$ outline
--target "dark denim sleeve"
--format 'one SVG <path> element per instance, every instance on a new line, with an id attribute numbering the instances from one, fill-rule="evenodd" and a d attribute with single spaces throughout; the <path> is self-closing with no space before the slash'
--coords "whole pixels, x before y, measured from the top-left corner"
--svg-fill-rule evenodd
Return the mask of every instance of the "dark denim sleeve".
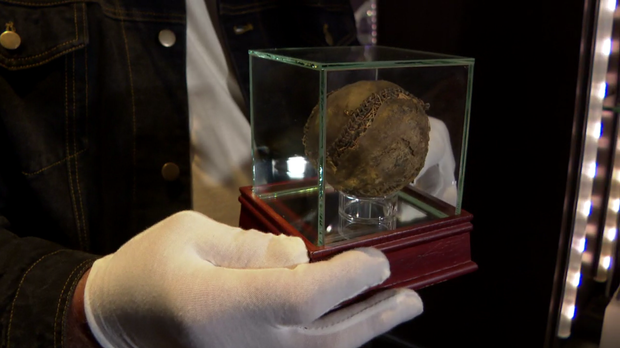
<path id="1" fill-rule="evenodd" d="M 155 0 L 86 1 L 22 0 L 0 0 L 0 33 L 4 28 L 5 20 L 14 22 L 14 30 L 21 36 L 22 45 L 13 51 L 0 45 L 0 347 L 66 347 L 65 326 L 71 299 L 77 282 L 97 257 L 113 252 L 123 243 L 152 224 L 175 212 L 191 207 L 191 186 L 185 67 L 185 25 L 183 1 Z M 175 162 L 181 171 L 178 180 L 163 180 L 161 169 L 167 162 Z M 166 47 L 157 40 L 161 30 L 174 31 L 177 39 L 173 47 Z"/>
<path id="2" fill-rule="evenodd" d="M 19 7 L 8 7 L 3 4 L 0 8 L 0 14 L 15 21 L 19 32 L 23 37 L 25 49 L 15 52 L 32 58 L 10 60 L 12 52 L 3 49 L 0 53 L 0 92 L 0 194 L 0 347 L 60 347 L 64 346 L 67 313 L 77 282 L 97 257 L 92 254 L 68 249 L 69 238 L 60 234 L 43 209 L 42 199 L 28 190 L 27 180 L 23 172 L 28 170 L 20 163 L 12 138 L 20 139 L 20 143 L 30 147 L 27 158 L 34 162 L 50 156 L 44 152 L 32 150 L 36 143 L 44 141 L 43 145 L 52 152 L 52 142 L 37 137 L 35 132 L 18 132 L 28 127 L 44 127 L 39 123 L 29 122 L 29 116 L 36 114 L 21 108 L 17 97 L 32 94 L 16 81 L 28 79 L 23 83 L 32 86 L 36 85 L 36 76 L 44 77 L 44 69 L 25 69 L 19 74 L 10 72 L 9 67 L 12 61 L 28 65 L 45 62 L 53 56 L 28 50 L 45 50 L 44 43 L 53 39 L 36 37 L 22 19 L 32 15 L 32 10 Z M 51 202 L 55 207 L 59 206 L 60 196 L 55 196 Z M 64 27 L 58 23 L 56 35 L 64 34 Z M 57 116 L 51 113 L 39 111 L 40 115 Z M 50 134 L 54 127 L 43 128 Z M 71 15 L 73 11 L 63 11 Z M 39 183 L 43 178 L 37 176 Z M 38 23 L 46 22 L 43 18 Z M 36 45 L 31 44 L 36 39 Z M 51 14 L 58 15 L 59 11 Z"/>
<path id="3" fill-rule="evenodd" d="M 0 299 L 2 340 L 0 347 L 65 347 L 65 324 L 74 289 L 84 272 L 89 269 L 96 258 L 95 255 L 67 249 L 43 239 L 32 237 L 20 238 L 8 231 L 9 225 L 7 219 L 0 215 Z"/>

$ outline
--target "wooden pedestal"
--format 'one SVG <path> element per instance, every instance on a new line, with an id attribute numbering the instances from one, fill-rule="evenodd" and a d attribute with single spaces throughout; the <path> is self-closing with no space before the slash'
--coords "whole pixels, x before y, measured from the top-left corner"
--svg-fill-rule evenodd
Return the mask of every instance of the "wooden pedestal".
<path id="1" fill-rule="evenodd" d="M 374 247 L 385 253 L 390 263 L 391 275 L 384 283 L 369 291 L 368 293 L 387 288 L 400 287 L 419 289 L 475 271 L 478 266 L 471 260 L 470 247 L 470 233 L 473 228 L 471 223 L 472 215 L 462 210 L 460 216 L 451 216 L 407 227 L 361 237 L 349 242 L 319 247 L 313 244 L 263 201 L 252 193 L 252 186 L 240 188 L 241 195 L 239 199 L 241 204 L 240 227 L 278 234 L 283 233 L 289 235 L 301 237 L 307 245 L 311 262 L 324 260 L 340 252 L 359 247 Z"/>

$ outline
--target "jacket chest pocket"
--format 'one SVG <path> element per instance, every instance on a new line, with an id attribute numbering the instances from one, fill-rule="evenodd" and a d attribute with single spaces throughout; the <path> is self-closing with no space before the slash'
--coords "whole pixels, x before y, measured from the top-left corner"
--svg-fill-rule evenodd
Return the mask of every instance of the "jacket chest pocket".
<path id="1" fill-rule="evenodd" d="M 36 175 L 54 167 L 79 154 L 87 148 L 86 123 L 87 98 L 88 90 L 86 47 L 88 43 L 87 16 L 86 3 L 77 2 L 45 7 L 45 1 L 37 2 L 42 6 L 35 6 L 30 1 L 20 5 L 20 1 L 12 1 L 9 5 L 0 1 L 0 32 L 5 32 L 0 39 L 0 128 L 1 136 L 7 136 L 19 163 L 22 173 L 26 175 Z"/>

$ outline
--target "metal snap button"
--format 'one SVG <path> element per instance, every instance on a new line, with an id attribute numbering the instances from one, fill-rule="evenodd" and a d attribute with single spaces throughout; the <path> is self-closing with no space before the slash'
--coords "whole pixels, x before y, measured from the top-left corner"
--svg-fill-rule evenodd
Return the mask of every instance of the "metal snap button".
<path id="1" fill-rule="evenodd" d="M 242 26 L 234 26 L 233 28 L 234 32 L 236 35 L 240 35 L 246 32 L 253 30 L 254 28 L 252 23 L 247 23 L 246 25 Z"/>
<path id="2" fill-rule="evenodd" d="M 13 22 L 7 22 L 6 25 L 6 29 L 0 36 L 0 45 L 6 49 L 11 50 L 17 49 L 21 43 L 21 38 L 15 31 L 14 27 Z"/>
<path id="3" fill-rule="evenodd" d="M 173 181 L 179 178 L 180 170 L 177 164 L 171 162 L 167 162 L 169 163 L 164 164 L 161 171 L 162 177 L 167 181 Z"/>
<path id="4" fill-rule="evenodd" d="M 176 41 L 176 35 L 170 30 L 166 29 L 159 31 L 159 35 L 158 37 L 161 44 L 166 47 L 170 47 L 174 45 Z"/>

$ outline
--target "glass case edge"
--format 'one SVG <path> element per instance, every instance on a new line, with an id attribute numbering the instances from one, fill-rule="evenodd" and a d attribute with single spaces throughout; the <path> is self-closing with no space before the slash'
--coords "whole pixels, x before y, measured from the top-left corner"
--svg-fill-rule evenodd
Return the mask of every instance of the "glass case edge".
<path id="1" fill-rule="evenodd" d="M 319 181 L 318 182 L 318 198 L 317 245 L 321 247 L 325 245 L 325 164 L 325 144 L 326 140 L 325 129 L 325 116 L 327 104 L 327 72 L 322 69 L 319 73 L 319 145 L 319 157 L 317 160 Z"/>
<path id="2" fill-rule="evenodd" d="M 257 185 L 256 178 L 256 170 L 255 166 L 256 160 L 255 153 L 256 155 L 255 133 L 254 126 L 254 103 L 253 72 L 253 57 L 251 54 L 249 57 L 249 81 L 250 91 L 249 95 L 250 127 L 251 147 L 252 169 L 252 193 L 256 194 L 255 189 Z"/>
<path id="3" fill-rule="evenodd" d="M 317 242 L 317 246 L 324 246 L 325 222 L 325 179 L 324 175 L 326 143 L 326 126 L 325 122 L 327 86 L 327 72 L 322 69 L 319 73 L 319 117 L 319 152 L 318 150 L 319 157 L 317 162 L 318 166 L 318 211 Z"/>
<path id="4" fill-rule="evenodd" d="M 286 56 L 267 52 L 259 50 L 248 50 L 249 55 L 261 58 L 317 70 L 325 69 L 326 70 L 343 70 L 354 69 L 377 68 L 402 68 L 426 66 L 426 67 L 439 66 L 458 66 L 463 65 L 472 66 L 475 60 L 472 58 L 452 56 L 445 56 L 451 58 L 441 59 L 422 59 L 404 60 L 382 61 L 354 63 L 323 63 L 319 62 L 293 58 Z M 427 54 L 432 52 L 423 52 Z"/>
<path id="5" fill-rule="evenodd" d="M 474 63 L 470 60 L 459 60 L 455 59 L 445 60 L 430 59 L 426 60 L 410 60 L 388 61 L 367 62 L 355 63 L 322 63 L 321 67 L 326 70 L 348 70 L 374 68 L 403 68 L 426 67 L 436 67 L 459 66 L 470 66 Z"/>
<path id="6" fill-rule="evenodd" d="M 315 62 L 301 59 L 295 59 L 285 56 L 270 53 L 262 52 L 258 50 L 249 50 L 248 52 L 250 56 L 258 57 L 264 59 L 275 61 L 298 66 L 311 69 L 322 69 L 322 63 Z"/>
<path id="7" fill-rule="evenodd" d="M 382 49 L 388 49 L 406 52 L 415 53 L 424 53 L 426 54 L 431 53 L 435 55 L 443 57 L 445 59 L 469 60 L 473 60 L 473 58 L 464 56 L 454 55 L 434 52 L 418 50 L 409 49 L 400 47 L 387 46 L 381 45 L 372 45 L 372 47 Z M 251 54 L 269 54 L 277 56 L 281 56 L 273 51 L 291 51 L 308 49 L 310 47 L 288 47 L 279 49 L 278 48 L 256 49 L 249 50 Z M 338 49 L 347 46 L 326 46 L 319 48 L 328 50 L 332 49 Z M 357 45 L 361 47 L 365 45 Z"/>
<path id="8" fill-rule="evenodd" d="M 473 81 L 474 65 L 472 64 L 468 66 L 468 79 L 466 97 L 466 106 L 463 129 L 463 135 L 461 147 L 460 163 L 459 167 L 460 169 L 458 181 L 457 200 L 457 205 L 455 211 L 455 215 L 460 215 L 461 211 L 465 177 L 466 161 L 468 145 L 469 130 L 471 113 L 471 108 L 473 89 Z"/>

